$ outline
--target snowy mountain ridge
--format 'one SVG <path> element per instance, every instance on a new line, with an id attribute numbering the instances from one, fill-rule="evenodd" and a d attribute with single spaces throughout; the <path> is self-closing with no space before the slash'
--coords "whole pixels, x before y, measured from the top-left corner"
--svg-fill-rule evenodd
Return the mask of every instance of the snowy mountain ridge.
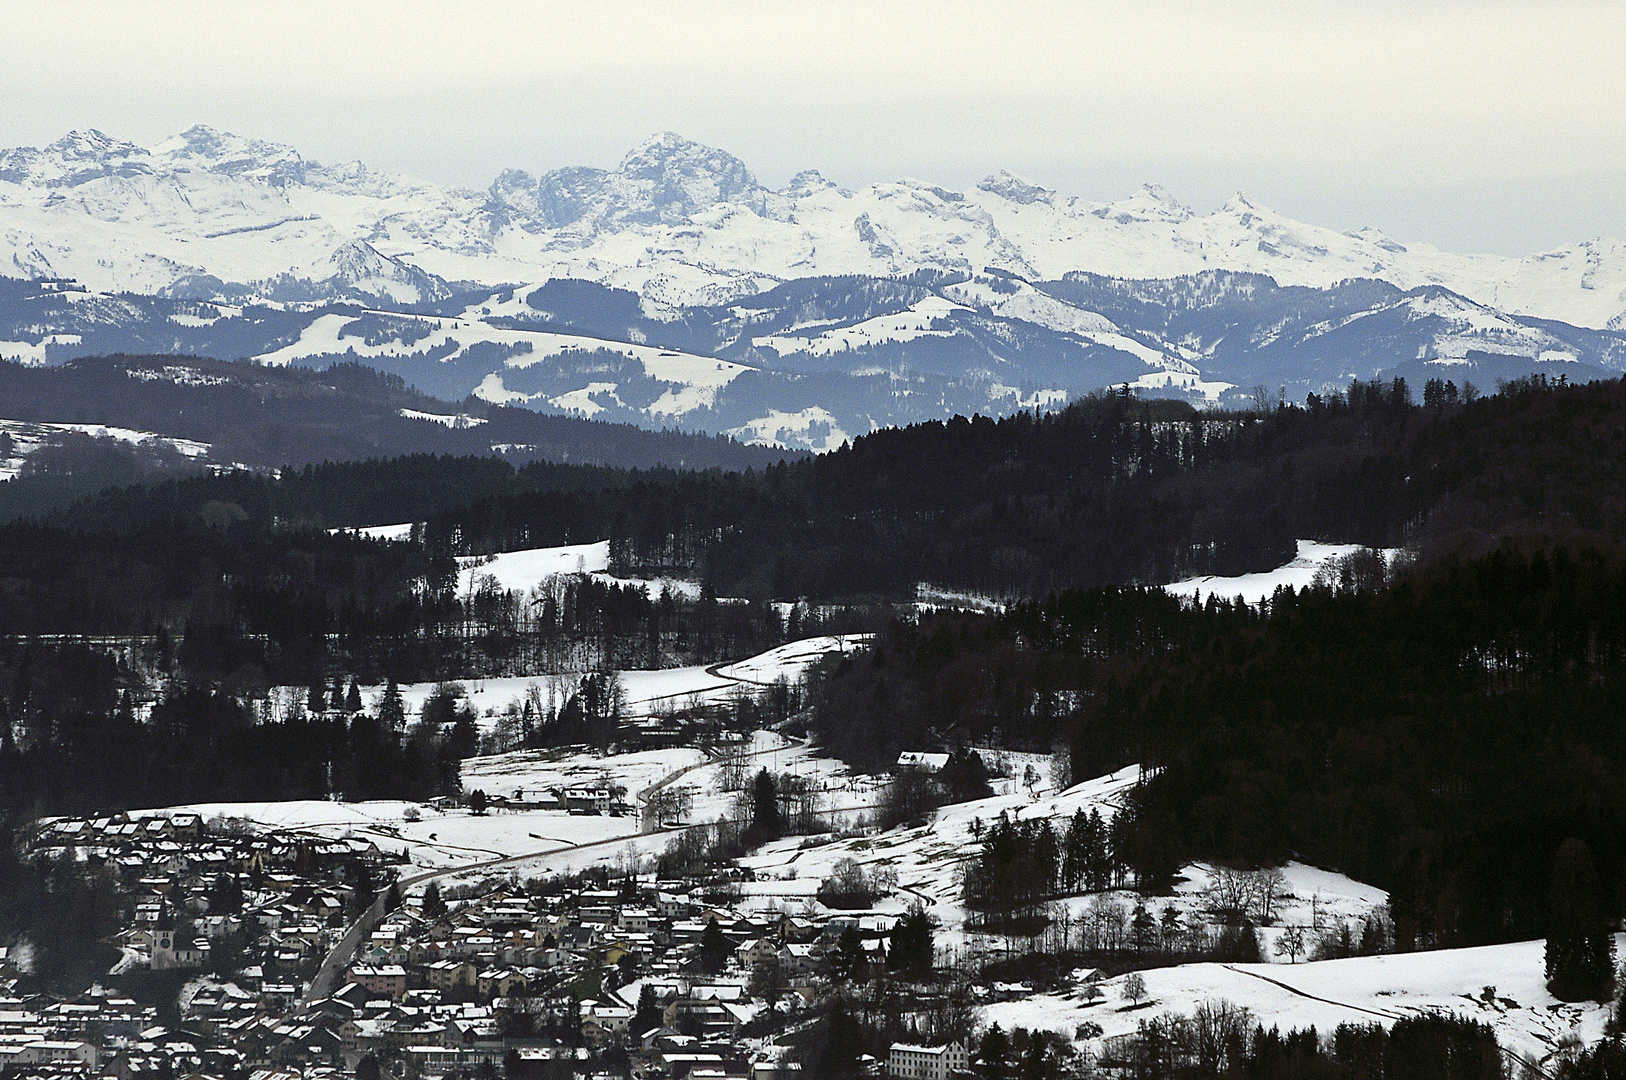
<path id="1" fill-rule="evenodd" d="M 1522 258 L 1448 253 L 1427 245 L 1399 243 L 1374 228 L 1345 233 L 1293 221 L 1240 194 L 1210 214 L 1199 214 L 1153 184 L 1117 202 L 1091 203 L 1002 170 L 965 192 L 907 179 L 847 191 L 808 170 L 777 190 L 764 187 L 734 155 L 664 132 L 633 149 L 614 170 L 575 166 L 539 174 L 506 170 L 482 193 L 375 171 L 358 162 L 327 166 L 306 160 L 293 148 L 195 126 L 148 149 L 95 132 L 74 132 L 45 147 L 0 151 L 0 271 L 17 278 L 72 277 L 95 289 L 211 299 L 376 297 L 403 303 L 441 298 L 458 285 L 514 284 L 566 277 L 599 281 L 671 307 L 727 303 L 793 279 L 824 275 L 901 276 L 923 269 L 970 274 L 989 266 L 1028 278 L 1058 278 L 1075 271 L 1131 279 L 1174 278 L 1219 269 L 1270 276 L 1279 285 L 1325 288 L 1353 278 L 1379 279 L 1408 290 L 1434 284 L 1499 311 L 1596 328 L 1626 328 L 1626 244 L 1601 237 Z"/>

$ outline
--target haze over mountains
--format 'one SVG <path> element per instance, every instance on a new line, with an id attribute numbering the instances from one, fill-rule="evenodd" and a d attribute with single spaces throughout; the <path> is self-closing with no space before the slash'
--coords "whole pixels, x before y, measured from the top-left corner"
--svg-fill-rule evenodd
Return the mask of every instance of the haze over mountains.
<path id="1" fill-rule="evenodd" d="M 482 192 L 452 189 L 350 163 L 324 167 L 290 148 L 197 126 L 150 148 L 78 131 L 46 147 L 0 151 L 0 270 L 15 279 L 73 279 L 81 288 L 16 285 L 0 294 L 0 356 L 41 363 L 101 352 L 174 352 L 320 366 L 348 357 L 400 374 L 428 392 L 585 416 L 732 433 L 745 440 L 821 450 L 873 427 L 962 412 L 1045 406 L 1109 384 L 1221 402 L 1265 386 L 1294 398 L 1363 377 L 1448 378 L 1485 384 L 1534 371 L 1585 381 L 1626 366 L 1626 245 L 1602 238 L 1523 258 L 1455 254 L 1393 240 L 1374 228 L 1348 234 L 1288 220 L 1239 194 L 1213 213 L 1198 214 L 1155 185 L 1104 205 L 1066 196 L 1004 171 L 963 192 L 906 179 L 847 192 L 809 170 L 773 191 L 730 154 L 664 132 L 632 150 L 616 169 L 567 168 L 536 176 L 509 169 Z"/>

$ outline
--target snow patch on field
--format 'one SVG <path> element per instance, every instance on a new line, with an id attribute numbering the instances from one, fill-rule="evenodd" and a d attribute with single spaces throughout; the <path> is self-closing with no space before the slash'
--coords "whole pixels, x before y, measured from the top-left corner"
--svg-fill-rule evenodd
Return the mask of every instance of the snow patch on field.
<path id="1" fill-rule="evenodd" d="M 608 570 L 609 542 L 605 540 L 593 543 L 521 550 L 489 556 L 459 557 L 458 591 L 463 594 L 473 591 L 481 580 L 490 577 L 502 590 L 529 593 L 549 577 L 564 574 L 585 574 Z"/>
<path id="2" fill-rule="evenodd" d="M 1211 402 L 1217 402 L 1221 394 L 1230 389 L 1234 388 L 1235 384 L 1217 380 L 1204 380 L 1197 371 L 1185 372 L 1170 370 L 1147 372 L 1128 384 L 1133 388 L 1144 390 L 1164 390 L 1172 388 L 1181 390 L 1189 394 L 1198 394 Z"/>
<path id="3" fill-rule="evenodd" d="M 872 635 L 864 634 L 813 637 L 786 644 L 749 659 L 718 666 L 716 671 L 724 677 L 758 685 L 770 685 L 781 677 L 794 682 L 811 666 L 831 653 L 846 653 L 865 646 L 872 640 Z"/>
<path id="4" fill-rule="evenodd" d="M 399 415 L 405 418 L 437 423 L 452 429 L 467 429 L 487 423 L 486 418 L 460 414 L 442 414 L 404 408 L 399 410 Z"/>
<path id="5" fill-rule="evenodd" d="M 1318 572 L 1336 559 L 1344 558 L 1360 550 L 1361 545 L 1329 544 L 1306 540 L 1298 540 L 1296 558 L 1273 570 L 1230 577 L 1207 576 L 1188 579 L 1164 586 L 1166 592 L 1189 599 L 1205 596 L 1216 596 L 1226 599 L 1240 598 L 1246 603 L 1257 604 L 1269 599 L 1278 587 L 1288 586 L 1300 591 L 1312 584 Z M 1384 549 L 1381 553 L 1388 562 L 1400 553 L 1402 549 Z"/>
<path id="6" fill-rule="evenodd" d="M 26 365 L 42 365 L 47 363 L 48 347 L 54 345 L 79 345 L 83 339 L 77 334 L 45 335 L 38 344 L 22 341 L 0 341 L 0 360 L 11 361 Z"/>
<path id="7" fill-rule="evenodd" d="M 558 575 L 588 575 L 600 583 L 643 589 L 651 598 L 658 598 L 667 589 L 675 596 L 692 600 L 700 599 L 703 585 L 697 581 L 669 577 L 649 578 L 623 578 L 608 573 L 609 541 L 600 541 L 596 543 L 521 550 L 489 556 L 459 557 L 459 592 L 467 593 L 488 576 L 503 590 L 529 593 L 551 577 Z M 383 538 L 405 538 L 411 525 L 400 526 L 378 526 L 376 530 L 393 531 L 407 530 L 397 537 L 391 532 Z M 719 603 L 744 602 L 735 598 L 719 597 Z M 358 530 L 367 536 L 375 530 Z"/>
<path id="8" fill-rule="evenodd" d="M 1315 1026 L 1324 1036 L 1340 1024 L 1384 1023 L 1432 1011 L 1448 1011 L 1492 1025 L 1502 1046 L 1538 1061 L 1551 1053 L 1560 1038 L 1573 1033 L 1589 1044 L 1602 1038 L 1606 1006 L 1559 1003 L 1544 986 L 1544 941 L 1531 941 L 1496 946 L 1352 958 L 1299 964 L 1197 964 L 1141 971 L 1150 1006 L 1128 1011 L 1121 995 L 1126 975 L 1098 983 L 1105 996 L 1092 1006 L 1076 991 L 1048 994 L 986 1006 L 981 1012 L 986 1022 L 1059 1031 L 1070 1038 L 1081 1023 L 1100 1024 L 1106 1038 L 1134 1033 L 1140 1021 L 1164 1013 L 1190 1016 L 1200 1004 L 1223 1000 L 1248 1008 L 1256 1023 L 1288 1029 Z M 1494 990 L 1491 1001 L 1484 1000 L 1486 987 Z"/>
<path id="9" fill-rule="evenodd" d="M 805 449 L 817 452 L 832 450 L 851 440 L 849 434 L 841 428 L 835 416 L 822 407 L 814 406 L 794 412 L 785 412 L 777 409 L 737 427 L 727 430 L 723 433 L 745 444 Z"/>
<path id="10" fill-rule="evenodd" d="M 939 324 L 954 313 L 970 313 L 970 309 L 941 297 L 931 296 L 919 301 L 903 312 L 878 316 L 844 327 L 834 328 L 812 335 L 779 334 L 753 338 L 753 346 L 771 349 L 780 354 L 801 354 L 822 357 L 882 343 L 903 342 L 929 337 L 948 338 L 957 332 L 953 327 L 941 328 Z"/>
<path id="11" fill-rule="evenodd" d="M 549 404 L 556 408 L 590 418 L 605 410 L 607 406 L 599 402 L 596 398 L 603 397 L 617 407 L 626 407 L 617 394 L 619 384 L 615 382 L 590 382 L 585 386 L 548 399 Z"/>
<path id="12" fill-rule="evenodd" d="M 405 523 L 373 526 L 350 529 L 340 528 L 328 529 L 329 534 L 349 533 L 364 538 L 383 541 L 399 542 L 409 540 L 415 523 Z"/>
<path id="13" fill-rule="evenodd" d="M 674 416 L 714 404 L 717 392 L 750 368 L 726 361 L 663 350 L 651 350 L 652 355 L 640 355 L 646 375 L 660 382 L 675 384 L 675 388 L 666 390 L 646 411 L 653 416 Z"/>

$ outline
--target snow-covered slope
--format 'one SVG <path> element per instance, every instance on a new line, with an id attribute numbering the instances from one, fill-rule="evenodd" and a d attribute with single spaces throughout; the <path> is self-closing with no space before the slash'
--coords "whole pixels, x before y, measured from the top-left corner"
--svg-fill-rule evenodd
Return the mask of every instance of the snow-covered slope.
<path id="1" fill-rule="evenodd" d="M 495 404 L 539 405 L 591 418 L 613 404 L 638 411 L 642 418 L 659 421 L 713 406 L 718 392 L 750 367 L 718 359 L 649 346 L 569 334 L 498 326 L 479 317 L 403 316 L 386 310 L 317 314 L 291 342 L 255 355 L 252 359 L 274 366 L 355 360 L 413 375 L 415 384 L 460 397 L 470 394 Z M 645 398 L 637 399 L 622 387 L 635 383 Z M 458 418 L 420 417 L 451 424 Z"/>
<path id="2" fill-rule="evenodd" d="M 602 281 L 668 304 L 720 303 L 759 292 L 779 281 L 832 273 L 894 276 L 925 268 L 965 272 L 992 266 L 1029 278 L 1056 278 L 1075 270 L 1132 278 L 1169 278 L 1221 268 L 1269 275 L 1281 284 L 1325 287 L 1349 278 L 1377 278 L 1407 289 L 1437 284 L 1492 308 L 1597 328 L 1626 325 L 1626 244 L 1601 237 L 1524 258 L 1446 253 L 1426 245 L 1398 243 L 1373 228 L 1347 233 L 1291 221 L 1240 194 L 1210 214 L 1198 214 L 1152 186 L 1114 203 L 1089 203 L 1001 171 L 964 192 L 906 179 L 848 192 L 808 171 L 777 191 L 759 184 L 741 160 L 666 132 L 633 149 L 616 169 L 568 168 L 535 176 L 510 169 L 482 192 L 449 189 L 351 164 L 322 167 L 287 147 L 196 127 L 147 149 L 94 132 L 75 132 L 46 147 L 0 151 L 0 268 L 17 277 L 69 276 L 97 289 L 209 296 L 245 291 L 265 296 L 362 295 L 428 299 L 443 295 L 448 282 L 512 283 L 568 276 Z"/>
<path id="3" fill-rule="evenodd" d="M 1325 1036 L 1341 1024 L 1389 1026 L 1398 1019 L 1434 1012 L 1449 1012 L 1490 1025 L 1503 1046 L 1526 1060 L 1540 1063 L 1571 1038 L 1590 1045 L 1602 1038 L 1609 1008 L 1593 1003 L 1570 1004 L 1557 1001 L 1545 987 L 1542 940 L 1481 947 L 1351 958 L 1297 964 L 1194 964 L 1140 971 L 1147 997 L 1137 1008 L 1121 998 L 1127 975 L 1098 982 L 1095 1000 L 1074 989 L 989 1006 L 982 1011 L 985 1022 L 1057 1031 L 1071 1037 L 1083 1024 L 1097 1024 L 1107 1039 L 1134 1033 L 1142 1021 L 1164 1013 L 1189 1017 L 1199 1006 L 1224 1001 L 1248 1010 L 1254 1023 L 1286 1030 L 1313 1026 Z M 1084 1045 L 1099 1052 L 1099 1040 Z"/>
<path id="4" fill-rule="evenodd" d="M 1298 540 L 1295 558 L 1273 570 L 1228 577 L 1207 576 L 1192 578 L 1164 586 L 1164 590 L 1173 595 L 1196 601 L 1209 597 L 1259 604 L 1270 599 L 1278 588 L 1306 589 L 1315 584 L 1319 576 L 1330 573 L 1336 583 L 1338 559 L 1347 559 L 1363 549 L 1358 545 L 1320 543 L 1310 540 Z M 1401 549 L 1383 549 L 1380 553 L 1387 564 L 1401 554 Z"/>

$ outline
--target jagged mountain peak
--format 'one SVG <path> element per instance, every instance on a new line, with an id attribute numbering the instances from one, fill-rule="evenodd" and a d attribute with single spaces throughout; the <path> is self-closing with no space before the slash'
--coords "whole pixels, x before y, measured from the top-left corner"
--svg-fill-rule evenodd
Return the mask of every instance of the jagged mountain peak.
<path id="1" fill-rule="evenodd" d="M 1189 220 L 1194 216 L 1192 210 L 1181 203 L 1163 186 L 1152 183 L 1146 183 L 1134 193 L 1126 198 L 1108 204 L 1093 211 L 1096 216 L 1124 224 L 1155 221 L 1179 223 Z"/>
<path id="2" fill-rule="evenodd" d="M 780 194 L 793 198 L 802 198 L 823 191 L 841 191 L 837 184 L 825 178 L 817 169 L 807 169 L 799 172 L 792 177 Z"/>
<path id="3" fill-rule="evenodd" d="M 96 129 L 82 130 L 76 129 L 42 148 L 22 147 L 0 152 L 0 180 L 44 187 L 73 186 L 108 175 L 129 175 L 144 174 L 151 171 L 149 152 L 135 144 L 116 139 Z"/>
<path id="4" fill-rule="evenodd" d="M 148 153 L 134 144 L 116 139 L 95 128 L 86 130 L 72 130 L 44 148 L 44 152 L 66 158 L 96 160 L 117 156 L 121 157 Z"/>
<path id="5" fill-rule="evenodd" d="M 328 270 L 324 279 L 339 289 L 355 294 L 385 298 L 394 302 L 417 303 L 444 298 L 451 293 L 445 282 L 408 263 L 383 253 L 366 241 L 352 240 L 341 245 L 332 252 L 323 268 Z"/>
<path id="6" fill-rule="evenodd" d="M 1223 206 L 1220 212 L 1239 216 L 1247 214 L 1276 216 L 1272 211 L 1242 191 L 1236 191 Z"/>
<path id="7" fill-rule="evenodd" d="M 1049 203 L 1055 196 L 1055 192 L 1007 169 L 1001 169 L 979 182 L 978 189 L 1016 203 L 1025 205 L 1038 202 Z"/>
<path id="8" fill-rule="evenodd" d="M 587 167 L 566 167 L 534 176 L 517 168 L 503 171 L 486 192 L 492 202 L 517 212 L 528 221 L 527 229 L 572 227 L 588 233 L 613 232 L 630 225 L 679 224 L 719 203 L 737 203 L 760 212 L 766 192 L 742 161 L 729 153 L 668 131 L 657 133 L 633 148 L 613 171 Z"/>
<path id="9" fill-rule="evenodd" d="M 298 151 L 288 145 L 239 136 L 199 124 L 161 142 L 152 149 L 154 159 L 172 168 L 201 170 L 239 176 L 260 177 L 301 171 L 306 164 Z"/>
<path id="10" fill-rule="evenodd" d="M 742 161 L 728 152 L 683 137 L 669 131 L 655 134 L 628 153 L 615 172 L 629 181 L 655 186 L 653 194 L 658 205 L 685 204 L 698 208 L 760 190 L 760 185 Z"/>

